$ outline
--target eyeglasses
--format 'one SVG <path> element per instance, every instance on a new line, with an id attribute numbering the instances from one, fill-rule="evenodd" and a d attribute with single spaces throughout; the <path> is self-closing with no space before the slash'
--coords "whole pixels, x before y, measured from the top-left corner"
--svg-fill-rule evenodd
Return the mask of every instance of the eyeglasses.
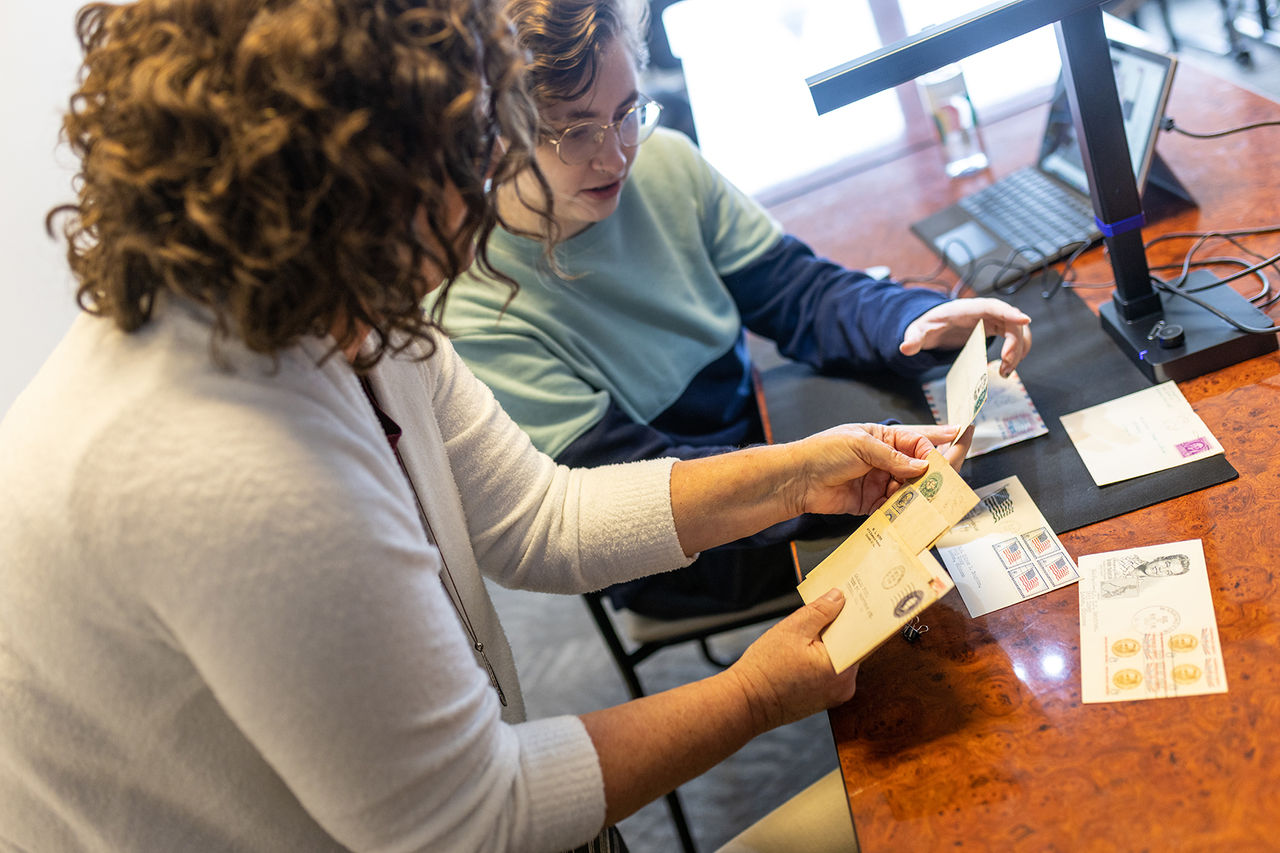
<path id="1" fill-rule="evenodd" d="M 612 130 L 617 134 L 618 143 L 625 148 L 634 148 L 650 136 L 658 124 L 662 108 L 662 104 L 641 95 L 639 100 L 618 119 L 608 124 L 585 122 L 573 125 L 548 138 L 563 163 L 572 166 L 580 165 L 592 159 L 603 147 L 607 133 Z"/>

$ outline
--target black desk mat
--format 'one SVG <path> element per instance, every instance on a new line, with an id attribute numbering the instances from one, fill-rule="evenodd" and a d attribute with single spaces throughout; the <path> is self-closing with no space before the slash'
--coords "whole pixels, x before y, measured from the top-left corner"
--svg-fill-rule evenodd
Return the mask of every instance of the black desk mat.
<path id="1" fill-rule="evenodd" d="M 1053 529 L 1061 533 L 1237 478 L 1238 473 L 1222 455 L 1100 488 L 1096 485 L 1060 422 L 1060 416 L 1149 387 L 1151 383 L 1104 332 L 1095 313 L 1072 291 L 1060 290 L 1049 300 L 1042 297 L 1039 282 L 1032 282 L 1013 295 L 1002 297 L 1032 317 L 1033 347 L 1017 371 L 1050 433 L 965 461 L 961 473 L 975 489 L 1016 474 Z M 775 442 L 792 440 L 842 422 L 874 422 L 894 417 L 907 424 L 934 422 L 918 380 L 876 377 L 840 378 L 821 376 L 805 365 L 787 362 L 768 367 L 766 362 L 760 374 Z M 997 358 L 1002 339 L 993 343 L 989 355 Z"/>

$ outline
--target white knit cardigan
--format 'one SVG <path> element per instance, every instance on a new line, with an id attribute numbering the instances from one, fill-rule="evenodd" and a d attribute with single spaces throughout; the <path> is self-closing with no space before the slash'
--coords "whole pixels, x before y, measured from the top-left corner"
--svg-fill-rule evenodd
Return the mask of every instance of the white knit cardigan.
<path id="1" fill-rule="evenodd" d="M 0 426 L 0 847 L 47 850 L 561 850 L 583 842 L 603 825 L 604 796 L 598 758 L 575 716 L 526 722 L 510 652 L 480 574 L 508 586 L 571 594 L 688 563 L 675 535 L 670 503 L 670 460 L 584 471 L 562 469 L 537 452 L 442 339 L 426 361 L 387 359 L 370 376 L 375 395 L 404 431 L 399 450 L 440 547 L 428 545 L 407 483 L 351 368 L 338 356 L 316 364 L 330 342 L 315 339 L 282 354 L 276 364 L 225 340 L 211 359 L 209 324 L 196 308 L 169 302 L 143 331 L 126 336 L 105 321 L 81 317 Z M 481 663 L 491 664 L 507 705 L 503 708 Z M 442 583 L 441 556 L 460 604 L 452 604 Z"/>

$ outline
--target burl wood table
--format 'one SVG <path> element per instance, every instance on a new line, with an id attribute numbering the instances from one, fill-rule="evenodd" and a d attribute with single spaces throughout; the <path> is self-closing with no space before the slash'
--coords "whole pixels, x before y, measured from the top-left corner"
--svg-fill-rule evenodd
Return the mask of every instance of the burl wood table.
<path id="1" fill-rule="evenodd" d="M 1240 478 L 1066 533 L 1061 539 L 1072 556 L 1195 538 L 1203 541 L 1230 689 L 1222 695 L 1091 705 L 1081 705 L 1077 590 L 1073 585 L 979 618 L 971 619 L 955 591 L 923 613 L 930 631 L 915 645 L 894 638 L 862 663 L 855 699 L 829 714 L 862 849 L 876 853 L 919 853 L 938 850 L 1237 851 L 1280 850 L 1280 358 L 1275 353 L 1179 384 L 1184 395 L 1222 443 Z M 938 151 L 926 148 L 772 205 L 773 214 L 820 253 L 857 268 L 886 263 L 897 277 L 929 274 L 937 262 L 906 225 L 994 178 L 1030 162 L 1044 113 L 1032 110 L 987 126 L 986 141 L 994 163 L 991 173 L 960 181 L 946 180 Z M 1280 225 L 1280 129 L 1266 129 L 1208 141 L 1165 134 L 1159 150 L 1200 206 L 1166 211 L 1143 231 L 1147 240 L 1163 233 Z M 1280 117 L 1279 105 L 1213 77 L 1183 61 L 1168 112 L 1189 129 L 1214 130 Z M 1110 269 L 1099 247 L 1077 263 L 1078 283 L 1109 283 Z M 1150 247 L 1152 266 L 1181 260 L 1187 241 L 1166 241 Z M 1105 287 L 1077 290 L 1095 308 L 1111 291 Z M 1280 236 L 1252 243 L 1263 255 L 1280 251 Z M 1252 295 L 1259 283 L 1241 280 L 1236 289 Z M 1230 245 L 1208 254 L 1242 255 Z"/>

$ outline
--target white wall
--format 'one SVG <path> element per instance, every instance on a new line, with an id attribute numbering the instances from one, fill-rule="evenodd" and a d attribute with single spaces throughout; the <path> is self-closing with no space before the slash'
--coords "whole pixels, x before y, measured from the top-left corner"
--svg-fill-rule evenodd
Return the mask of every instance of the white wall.
<path id="1" fill-rule="evenodd" d="M 72 200 L 73 159 L 66 147 L 57 145 L 60 116 L 72 91 L 80 53 L 74 37 L 74 14 L 84 0 L 0 0 L 0 418 L 43 362 L 75 315 L 73 280 L 66 264 L 62 241 L 55 242 L 44 233 L 44 216 L 53 205 Z"/>

